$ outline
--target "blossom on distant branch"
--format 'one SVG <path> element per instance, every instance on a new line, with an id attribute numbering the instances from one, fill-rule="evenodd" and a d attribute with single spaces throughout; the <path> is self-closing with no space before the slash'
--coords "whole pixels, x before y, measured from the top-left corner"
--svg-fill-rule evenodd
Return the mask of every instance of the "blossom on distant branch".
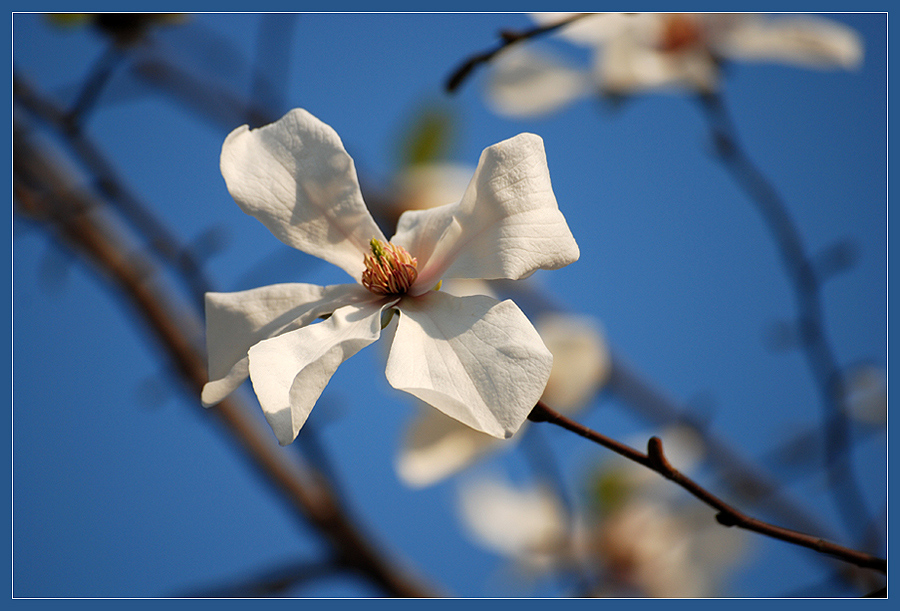
<path id="1" fill-rule="evenodd" d="M 596 92 L 614 95 L 624 95 L 650 89 L 677 88 L 710 93 L 718 88 L 721 63 L 732 60 L 773 61 L 823 68 L 855 68 L 861 63 L 863 52 L 861 40 L 854 30 L 835 21 L 810 15 L 769 17 L 757 14 L 723 14 L 603 13 L 578 19 L 560 29 L 560 36 L 570 42 L 590 48 L 594 54 L 592 70 L 588 71 L 570 65 L 559 58 L 523 45 L 512 46 L 497 57 L 488 85 L 488 99 L 498 112 L 514 116 L 535 116 L 555 110 L 567 103 Z M 532 16 L 540 25 L 550 25 L 571 17 L 572 13 L 539 13 Z"/>
<path id="2" fill-rule="evenodd" d="M 578 259 L 578 248 L 553 195 L 542 140 L 534 134 L 521 134 L 485 149 L 462 200 L 432 209 L 403 213 L 393 239 L 387 241 L 363 202 L 353 162 L 333 129 L 302 109 L 295 109 L 273 124 L 252 131 L 245 125 L 230 133 L 223 146 L 220 165 L 229 191 L 243 211 L 257 218 L 282 242 L 339 266 L 357 281 L 351 285 L 280 284 L 234 293 L 207 293 L 206 306 L 210 380 L 202 391 L 202 402 L 209 407 L 225 398 L 249 376 L 269 424 L 282 445 L 293 441 L 338 365 L 378 338 L 395 313 L 399 312 L 385 371 L 388 382 L 469 426 L 497 437 L 509 437 L 518 429 L 545 389 L 553 359 L 530 322 L 514 303 L 485 296 L 456 297 L 436 289 L 442 278 L 521 279 L 540 269 L 558 269 Z"/>
<path id="3" fill-rule="evenodd" d="M 614 459 L 590 475 L 588 501 L 567 510 L 557 493 L 542 484 L 518 485 L 496 475 L 470 478 L 460 486 L 459 511 L 464 526 L 475 542 L 511 560 L 524 576 L 536 577 L 542 574 L 578 574 L 585 590 L 576 594 L 606 597 L 705 597 L 717 595 L 727 574 L 748 550 L 745 532 L 717 524 L 713 510 L 685 497 L 684 491 L 643 466 Z M 695 433 L 677 426 L 661 432 L 667 455 L 683 473 L 695 468 L 703 457 L 703 449 Z"/>
<path id="4" fill-rule="evenodd" d="M 688 508 L 649 498 L 638 497 L 624 503 L 614 513 L 597 517 L 592 529 L 591 552 L 598 561 L 602 585 L 595 594 L 602 596 L 639 596 L 663 598 L 696 598 L 722 595 L 718 589 L 729 571 L 740 559 L 747 548 L 743 531 L 724 528 L 715 521 L 713 512 L 701 507 Z"/>

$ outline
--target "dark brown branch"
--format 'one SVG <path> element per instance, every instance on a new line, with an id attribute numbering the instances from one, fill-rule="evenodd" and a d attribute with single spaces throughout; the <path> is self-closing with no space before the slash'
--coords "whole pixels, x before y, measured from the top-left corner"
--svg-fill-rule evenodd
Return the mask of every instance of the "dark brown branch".
<path id="1" fill-rule="evenodd" d="M 623 402 L 632 412 L 653 423 L 686 427 L 701 440 L 705 456 L 721 476 L 718 480 L 735 500 L 751 505 L 767 519 L 799 531 L 819 533 L 823 538 L 836 539 L 828 527 L 816 516 L 781 490 L 778 482 L 764 469 L 748 460 L 731 445 L 723 441 L 688 410 L 679 405 L 634 370 L 621 355 L 611 348 L 611 368 L 609 378 L 600 391 L 611 394 Z M 530 284 L 504 280 L 495 280 L 490 282 L 497 294 L 512 299 L 530 316 L 550 312 L 564 312 L 564 308 L 553 299 Z M 827 566 L 837 577 L 861 592 L 867 592 L 878 588 L 884 582 L 880 576 L 870 571 L 821 554 L 812 554 L 805 557 L 807 561 Z M 537 465 L 536 472 L 546 472 L 546 465 Z M 877 545 L 858 545 L 864 549 L 875 549 Z M 527 440 L 535 429 L 530 429 Z M 544 460 L 538 456 L 535 461 Z"/>
<path id="2" fill-rule="evenodd" d="M 688 412 L 675 405 L 672 400 L 635 373 L 621 357 L 613 353 L 610 379 L 605 388 L 651 422 L 686 426 L 701 439 L 704 450 L 711 464 L 715 464 L 722 474 L 721 483 L 738 499 L 764 511 L 768 518 L 782 523 L 796 530 L 815 532 L 826 538 L 836 538 L 821 521 L 780 490 L 777 482 L 759 466 L 751 463 L 730 445 L 717 437 Z M 838 573 L 841 579 L 863 590 L 870 590 L 878 586 L 881 578 L 868 571 L 846 564 L 841 564 Z M 832 564 L 834 559 L 820 555 L 813 555 L 810 560 Z"/>
<path id="3" fill-rule="evenodd" d="M 698 435 L 708 456 L 723 473 L 725 482 L 734 493 L 746 501 L 754 503 L 765 501 L 767 512 L 797 528 L 802 528 L 816 532 L 825 532 L 826 526 L 779 493 L 777 484 L 736 452 L 726 443 L 714 437 L 705 426 L 699 425 L 689 413 L 676 407 L 671 400 L 635 373 L 621 357 L 613 353 L 610 379 L 607 388 L 645 418 L 658 423 L 676 423 L 691 427 L 691 431 Z"/>
<path id="4" fill-rule="evenodd" d="M 653 437 L 649 440 L 646 454 L 603 435 L 568 418 L 551 409 L 542 402 L 538 402 L 528 418 L 535 422 L 547 422 L 556 425 L 596 443 L 654 471 L 677 484 L 704 503 L 718 511 L 716 518 L 719 523 L 726 526 L 734 526 L 820 552 L 864 568 L 870 568 L 886 574 L 886 560 L 866 553 L 841 546 L 817 537 L 773 525 L 747 516 L 672 467 L 666 458 L 659 438 Z"/>
<path id="5" fill-rule="evenodd" d="M 493 49 L 472 56 L 459 66 L 446 81 L 445 86 L 446 91 L 450 93 L 455 92 L 466 78 L 471 74 L 474 69 L 482 64 L 489 62 L 499 53 L 511 45 L 552 32 L 592 13 L 579 13 L 553 24 L 541 26 L 519 32 L 505 30 L 500 32 L 501 42 Z"/>

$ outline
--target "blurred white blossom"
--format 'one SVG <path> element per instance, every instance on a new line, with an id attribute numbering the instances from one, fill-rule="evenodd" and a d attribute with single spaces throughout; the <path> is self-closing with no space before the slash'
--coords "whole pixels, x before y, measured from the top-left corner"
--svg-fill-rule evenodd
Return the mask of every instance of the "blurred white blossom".
<path id="1" fill-rule="evenodd" d="M 397 202 L 399 213 L 409 210 L 424 210 L 459 201 L 460 197 L 464 194 L 475 168 L 467 164 L 436 161 L 408 166 L 395 177 L 393 187 L 393 200 Z"/>
<path id="2" fill-rule="evenodd" d="M 592 317 L 559 312 L 542 314 L 535 325 L 540 335 L 554 357 L 552 370 L 541 399 L 555 410 L 565 414 L 574 414 L 592 399 L 598 391 L 609 379 L 611 372 L 611 357 L 605 335 L 599 323 Z"/>
<path id="3" fill-rule="evenodd" d="M 808 15 L 771 17 L 758 14 L 674 13 L 602 13 L 581 18 L 559 29 L 559 36 L 577 45 L 586 46 L 593 52 L 593 67 L 587 71 L 531 45 L 514 45 L 496 57 L 488 84 L 488 99 L 497 112 L 513 116 L 534 116 L 555 110 L 576 99 L 595 92 L 622 95 L 653 89 L 686 89 L 690 91 L 711 92 L 718 88 L 722 63 L 730 60 L 771 61 L 821 68 L 855 68 L 862 62 L 863 50 L 861 40 L 855 31 L 830 19 Z M 571 13 L 537 13 L 532 16 L 541 26 L 556 23 L 575 15 Z"/>
<path id="4" fill-rule="evenodd" d="M 600 469 L 593 478 L 592 512 L 588 512 L 591 541 L 587 544 L 600 576 L 597 594 L 603 596 L 634 596 L 671 598 L 716 596 L 725 575 L 747 551 L 746 536 L 740 529 L 722 527 L 715 519 L 715 512 L 660 475 L 636 463 L 615 460 L 612 466 Z M 705 452 L 700 436 L 690 427 L 676 425 L 659 432 L 666 458 L 680 473 L 693 474 L 700 468 Z M 650 433 L 634 435 L 630 445 L 637 447 L 645 445 Z"/>
<path id="5" fill-rule="evenodd" d="M 723 579 L 748 550 L 743 531 L 723 527 L 715 521 L 714 511 L 690 497 L 668 480 L 640 465 L 615 458 L 607 465 L 592 473 L 587 486 L 589 492 L 583 504 L 568 512 L 556 493 L 544 485 L 517 486 L 497 476 L 474 478 L 461 482 L 459 506 L 461 518 L 466 529 L 477 543 L 503 556 L 532 577 L 544 573 L 573 573 L 588 590 L 577 594 L 611 597 L 633 596 L 674 598 L 719 596 Z M 703 452 L 696 435 L 681 427 L 674 427 L 660 433 L 667 457 L 684 473 L 697 467 Z"/>
<path id="6" fill-rule="evenodd" d="M 245 125 L 233 131 L 223 143 L 220 166 L 229 191 L 242 210 L 258 219 L 283 243 L 338 265 L 358 282 L 339 285 L 281 284 L 233 293 L 207 293 L 206 306 L 210 382 L 203 388 L 202 401 L 207 407 L 221 401 L 249 376 L 269 424 L 282 445 L 293 441 L 339 364 L 377 339 L 396 311 L 402 312 L 393 333 L 386 371 L 388 382 L 469 426 L 496 437 L 509 437 L 517 430 L 541 395 L 551 371 L 552 357 L 528 319 L 511 300 L 501 302 L 488 296 L 456 297 L 435 289 L 442 278 L 525 278 L 538 269 L 557 269 L 578 259 L 578 248 L 552 193 L 542 139 L 532 134 L 522 134 L 485 149 L 463 198 L 456 203 L 402 214 L 395 236 L 388 243 L 363 202 L 354 165 L 334 130 L 303 109 L 295 109 L 273 124 L 252 131 Z"/>
<path id="7" fill-rule="evenodd" d="M 480 477 L 466 481 L 459 487 L 459 508 L 464 526 L 477 543 L 515 561 L 521 569 L 533 574 L 544 573 L 569 564 L 577 554 L 571 545 L 574 540 L 570 535 L 572 528 L 569 524 L 569 516 L 556 494 L 547 487 L 539 485 L 517 487 L 498 477 Z"/>
<path id="8" fill-rule="evenodd" d="M 598 518 L 592 526 L 591 554 L 599 561 L 602 578 L 597 594 L 603 596 L 638 596 L 660 598 L 708 597 L 719 595 L 718 587 L 723 575 L 739 560 L 744 548 L 744 532 L 723 527 L 715 521 L 713 510 L 695 505 L 690 509 L 646 498 L 639 497 L 625 502 L 614 511 Z"/>

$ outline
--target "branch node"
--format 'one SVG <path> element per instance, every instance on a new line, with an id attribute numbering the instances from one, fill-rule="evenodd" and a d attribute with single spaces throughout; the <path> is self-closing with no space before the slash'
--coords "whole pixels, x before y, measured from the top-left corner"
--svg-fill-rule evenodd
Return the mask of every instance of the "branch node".
<path id="1" fill-rule="evenodd" d="M 716 521 L 720 524 L 727 527 L 732 527 L 737 526 L 739 522 L 734 514 L 726 512 L 720 512 L 716 514 Z"/>
<path id="2" fill-rule="evenodd" d="M 668 474 L 672 472 L 671 466 L 665 457 L 662 444 L 662 440 L 658 437 L 654 436 L 648 440 L 647 450 L 648 458 L 652 467 L 660 473 L 664 475 Z"/>

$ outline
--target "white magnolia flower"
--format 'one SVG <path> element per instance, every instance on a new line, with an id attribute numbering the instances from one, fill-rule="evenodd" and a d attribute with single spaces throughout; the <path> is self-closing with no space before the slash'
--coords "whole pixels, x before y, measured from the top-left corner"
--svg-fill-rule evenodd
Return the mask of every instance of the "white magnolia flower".
<path id="1" fill-rule="evenodd" d="M 281 445 L 294 440 L 329 379 L 344 360 L 378 339 L 389 314 L 400 311 L 386 365 L 387 382 L 469 426 L 497 437 L 509 437 L 518 429 L 544 390 L 553 359 L 530 322 L 513 302 L 478 296 L 459 298 L 434 289 L 442 278 L 524 278 L 538 269 L 558 269 L 578 259 L 578 248 L 553 195 L 542 140 L 534 134 L 522 134 L 485 149 L 462 200 L 428 210 L 406 212 L 401 216 L 395 236 L 388 243 L 363 202 L 353 162 L 334 130 L 303 109 L 295 109 L 273 124 L 252 131 L 245 125 L 233 131 L 224 141 L 220 166 L 229 191 L 243 211 L 257 218 L 284 243 L 338 265 L 357 282 L 339 285 L 279 284 L 238 293 L 207 293 L 206 306 L 210 380 L 203 389 L 202 400 L 207 407 L 221 401 L 249 376 L 266 417 Z"/>
<path id="2" fill-rule="evenodd" d="M 757 14 L 724 14 L 702 13 L 680 14 L 647 13 L 633 14 L 609 13 L 583 17 L 560 29 L 558 35 L 571 42 L 589 47 L 594 53 L 593 68 L 589 71 L 573 67 L 558 58 L 521 45 L 513 46 L 498 57 L 488 85 L 489 100 L 498 112 L 515 116 L 531 116 L 546 113 L 597 90 L 611 94 L 627 94 L 649 89 L 678 88 L 704 92 L 714 91 L 718 86 L 720 63 L 729 60 L 776 61 L 821 68 L 855 68 L 861 63 L 863 53 L 861 40 L 855 31 L 834 21 L 809 15 L 769 17 Z M 574 15 L 570 13 L 539 13 L 532 16 L 541 26 L 557 23 Z"/>
<path id="3" fill-rule="evenodd" d="M 611 359 L 604 335 L 597 322 L 588 317 L 555 313 L 543 315 L 536 319 L 536 329 L 553 356 L 553 366 L 541 399 L 561 413 L 572 414 L 582 408 L 609 379 Z M 396 462 L 397 473 L 407 485 L 417 487 L 428 486 L 457 473 L 488 453 L 501 449 L 507 443 L 474 430 L 433 410 L 420 410 L 405 432 Z M 459 295 L 462 290 L 456 284 L 446 287 L 451 293 Z M 481 291 L 486 292 L 491 289 L 484 287 Z"/>

